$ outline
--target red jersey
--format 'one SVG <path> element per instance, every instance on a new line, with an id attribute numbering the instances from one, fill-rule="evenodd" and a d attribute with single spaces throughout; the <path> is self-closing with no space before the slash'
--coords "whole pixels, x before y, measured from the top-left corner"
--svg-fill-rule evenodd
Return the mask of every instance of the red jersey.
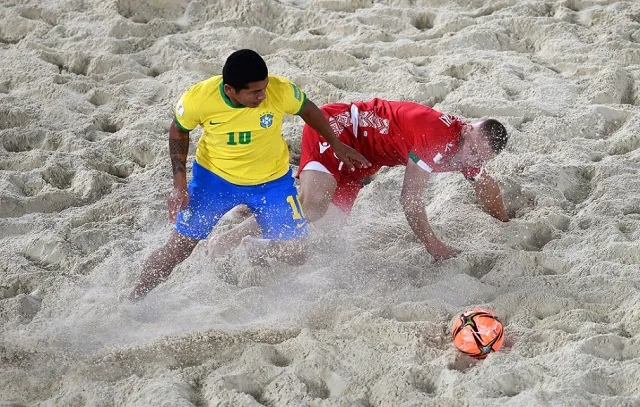
<path id="1" fill-rule="evenodd" d="M 458 150 L 461 129 L 465 122 L 451 115 L 441 113 L 426 106 L 410 102 L 399 102 L 374 99 L 367 102 L 355 102 L 350 105 L 342 104 L 331 104 L 322 107 L 335 133 L 340 135 L 340 139 L 353 147 L 375 165 L 382 166 L 406 165 L 408 159 L 410 158 L 428 172 L 445 172 L 455 170 L 446 164 Z M 482 171 L 482 167 L 460 169 L 467 178 L 476 178 Z"/>
<path id="2" fill-rule="evenodd" d="M 478 179 L 482 172 L 482 167 L 456 168 L 448 162 L 459 150 L 461 130 L 465 122 L 453 116 L 441 113 L 426 106 L 411 102 L 402 102 L 374 99 L 370 101 L 347 104 L 339 103 L 326 105 L 321 107 L 334 132 L 342 142 L 354 148 L 368 159 L 373 165 L 369 168 L 352 171 L 343 168 L 343 163 L 338 160 L 328 143 L 314 130 L 308 125 L 304 126 L 302 140 L 302 153 L 299 172 L 306 169 L 326 170 L 334 176 L 338 183 L 337 195 L 342 195 L 341 190 L 347 191 L 343 195 L 348 196 L 341 207 L 348 212 L 361 186 L 361 180 L 375 173 L 383 166 L 407 165 L 409 158 L 427 172 L 441 172 L 460 171 L 470 180 Z M 322 168 L 318 167 L 316 163 L 321 164 Z"/>

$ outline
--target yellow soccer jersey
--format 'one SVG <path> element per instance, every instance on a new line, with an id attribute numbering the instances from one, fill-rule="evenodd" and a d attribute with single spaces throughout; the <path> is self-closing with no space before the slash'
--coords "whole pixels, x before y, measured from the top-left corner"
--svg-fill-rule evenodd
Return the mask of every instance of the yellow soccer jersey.
<path id="1" fill-rule="evenodd" d="M 196 162 L 226 180 L 237 185 L 256 185 L 277 179 L 286 174 L 289 169 L 289 151 L 281 132 L 284 113 L 299 114 L 306 101 L 306 95 L 295 84 L 284 78 L 269 74 L 269 80 L 266 90 L 266 98 L 256 109 L 234 105 L 223 91 L 222 76 L 216 76 L 196 84 L 185 93 L 177 104 L 175 110 L 175 123 L 184 131 L 190 131 L 199 125 L 205 129 L 196 149 Z"/>

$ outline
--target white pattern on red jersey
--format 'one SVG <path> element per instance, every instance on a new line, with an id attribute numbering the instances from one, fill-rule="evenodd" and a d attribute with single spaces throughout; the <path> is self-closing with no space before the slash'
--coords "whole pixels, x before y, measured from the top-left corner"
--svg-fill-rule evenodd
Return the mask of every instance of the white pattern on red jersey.
<path id="1" fill-rule="evenodd" d="M 328 120 L 331 127 L 333 131 L 337 136 L 341 134 L 344 130 L 344 129 L 352 126 L 350 111 L 346 111 L 338 114 L 339 115 L 329 117 Z"/>
<path id="2" fill-rule="evenodd" d="M 343 175 L 352 178 L 369 176 L 383 166 L 406 165 L 409 159 L 420 162 L 419 166 L 429 172 L 440 172 L 461 171 L 468 179 L 476 179 L 482 174 L 482 167 L 465 168 L 460 170 L 453 169 L 449 161 L 458 151 L 461 130 L 465 122 L 451 115 L 441 113 L 426 106 L 410 102 L 399 102 L 374 99 L 370 101 L 350 104 L 338 103 L 322 106 L 321 109 L 328 119 L 332 129 L 342 142 L 352 147 L 365 156 L 371 162 L 372 167 L 342 174 L 342 165 L 333 155 L 324 154 L 316 156 L 312 149 L 318 152 L 318 142 L 325 141 L 312 129 L 306 124 L 303 133 L 303 152 L 300 164 L 301 169 L 310 161 L 319 161 L 339 180 Z M 353 105 L 357 106 L 358 116 L 357 120 L 351 119 Z M 326 162 L 331 156 L 336 162 Z M 357 134 L 354 134 L 353 127 L 357 127 Z M 358 126 L 352 126 L 355 120 Z M 305 149 L 307 142 L 310 147 Z"/>
<path id="3" fill-rule="evenodd" d="M 385 135 L 389 133 L 389 119 L 385 119 L 380 117 L 373 111 L 359 111 L 359 127 L 369 127 L 378 131 L 380 134 Z"/>
<path id="4" fill-rule="evenodd" d="M 362 180 L 376 173 L 383 166 L 406 165 L 410 158 L 426 171 L 431 172 L 454 171 L 449 161 L 459 150 L 460 134 L 464 122 L 454 116 L 443 114 L 425 106 L 410 102 L 392 102 L 376 99 L 366 102 L 359 102 L 351 104 L 338 103 L 322 106 L 321 109 L 329 121 L 332 129 L 342 142 L 352 147 L 365 156 L 371 163 L 371 167 L 348 170 L 336 156 L 331 147 L 309 124 L 304 126 L 302 136 L 302 151 L 298 173 L 305 169 L 327 172 L 333 175 L 337 182 L 337 187 L 332 198 L 332 203 L 348 214 L 351 209 L 363 185 Z M 477 179 L 482 173 L 482 167 L 460 169 L 468 179 Z"/>

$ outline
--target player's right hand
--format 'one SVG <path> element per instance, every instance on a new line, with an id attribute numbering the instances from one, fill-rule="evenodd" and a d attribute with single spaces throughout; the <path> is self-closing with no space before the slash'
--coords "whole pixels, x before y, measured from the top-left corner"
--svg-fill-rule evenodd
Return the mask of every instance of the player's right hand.
<path id="1" fill-rule="evenodd" d="M 361 154 L 353 148 L 341 142 L 336 145 L 332 146 L 335 154 L 338 159 L 343 162 L 350 170 L 354 170 L 356 166 L 359 168 L 367 168 L 371 166 L 370 162 Z"/>
<path id="2" fill-rule="evenodd" d="M 168 199 L 168 205 L 169 219 L 171 223 L 175 223 L 178 213 L 183 210 L 187 208 L 190 199 L 188 190 L 185 186 L 185 188 L 174 188 Z"/>

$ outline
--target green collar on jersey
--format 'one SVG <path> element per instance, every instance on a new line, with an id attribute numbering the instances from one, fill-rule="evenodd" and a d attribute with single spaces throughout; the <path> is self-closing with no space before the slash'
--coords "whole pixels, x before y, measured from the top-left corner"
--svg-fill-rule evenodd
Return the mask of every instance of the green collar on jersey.
<path id="1" fill-rule="evenodd" d="M 224 84 L 222 81 L 219 86 L 221 96 L 226 104 L 231 107 L 234 108 L 245 108 L 245 106 L 241 105 L 237 105 L 232 102 L 229 98 L 224 91 Z"/>

